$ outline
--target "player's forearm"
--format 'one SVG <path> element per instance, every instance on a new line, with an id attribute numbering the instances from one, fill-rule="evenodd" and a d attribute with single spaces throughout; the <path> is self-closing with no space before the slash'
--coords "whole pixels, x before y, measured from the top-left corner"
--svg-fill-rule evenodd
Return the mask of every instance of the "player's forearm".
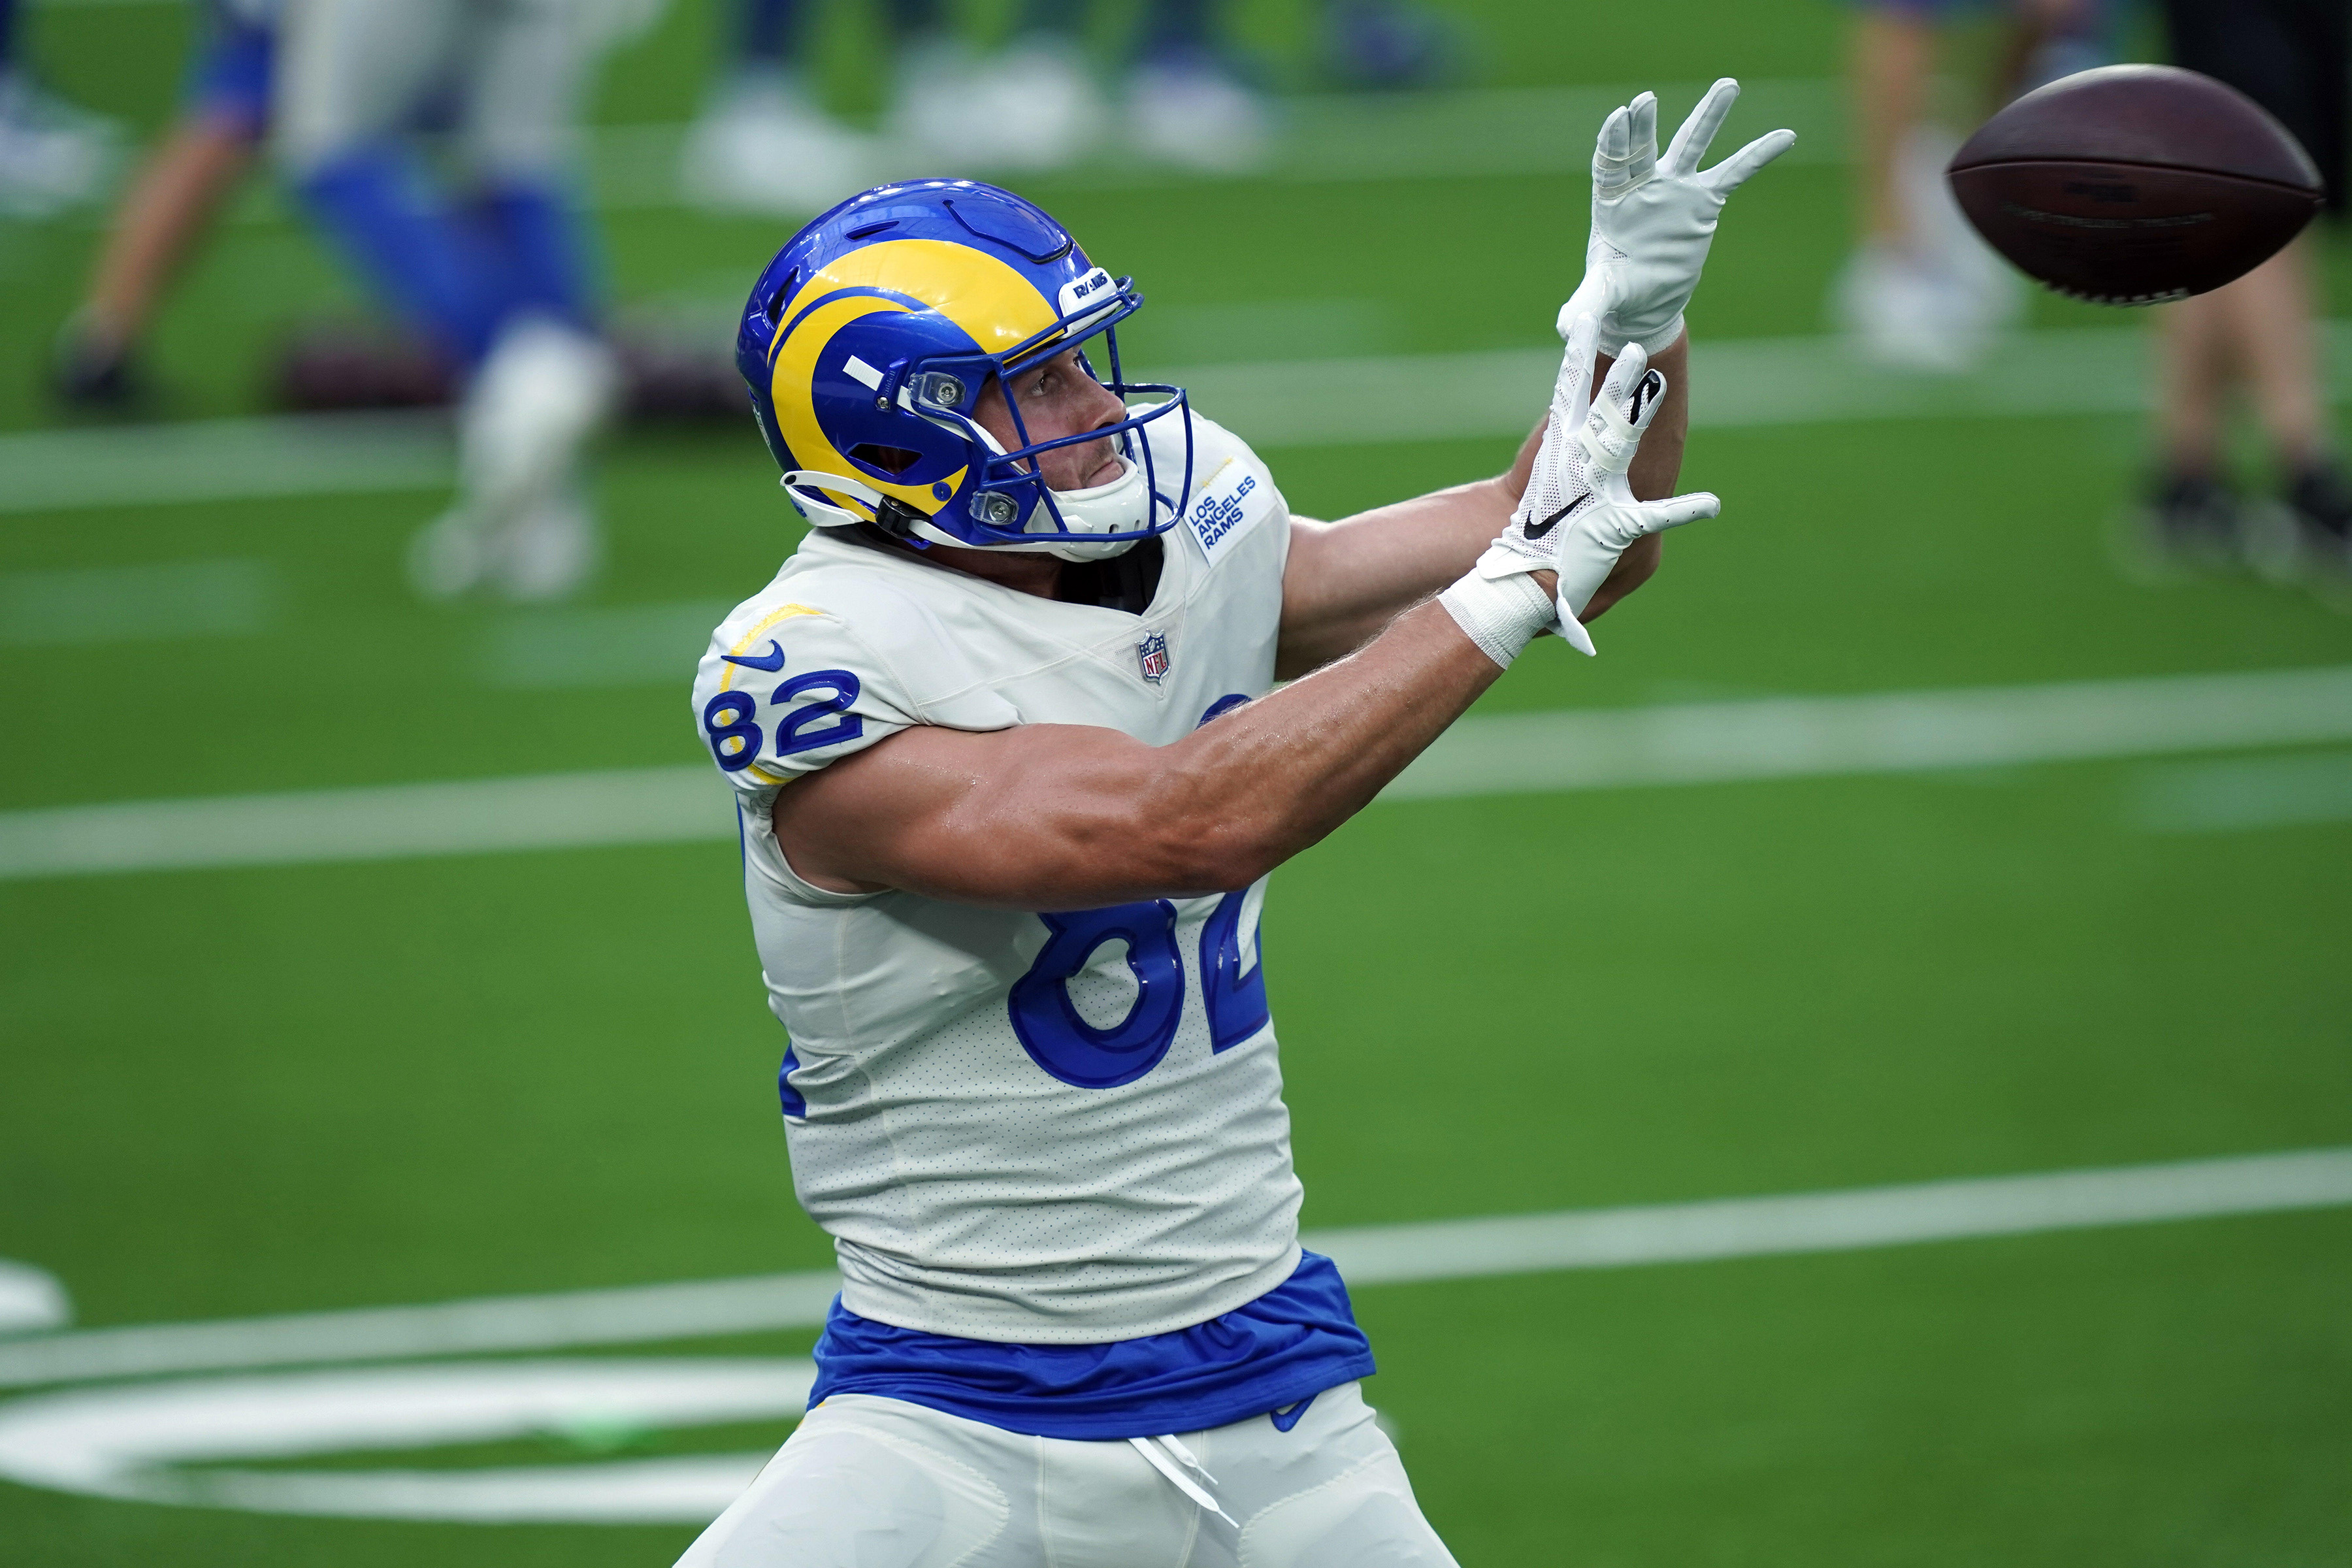
<path id="1" fill-rule="evenodd" d="M 1361 513 L 1337 523 L 1297 523 L 1285 584 L 1285 616 L 1276 672 L 1286 679 L 1306 674 L 1363 646 L 1401 610 L 1441 590 L 1468 570 L 1509 519 L 1524 492 L 1543 427 L 1539 422 L 1505 474 Z M 1688 341 L 1686 334 L 1651 362 L 1667 379 L 1668 391 L 1626 478 L 1637 500 L 1659 500 L 1675 494 L 1687 437 Z M 1660 541 L 1654 535 L 1632 546 L 1580 617 L 1590 623 L 1654 574 L 1661 557 Z M 1614 360 L 1597 358 L 1594 384 L 1604 379 Z"/>
<path id="2" fill-rule="evenodd" d="M 1686 333 L 1651 362 L 1667 379 L 1668 392 L 1627 473 L 1628 484 L 1637 500 L 1662 500 L 1676 493 L 1687 435 L 1688 337 Z M 1662 560 L 1663 535 L 1654 534 L 1634 542 L 1619 558 L 1617 564 L 1579 618 L 1588 626 L 1654 574 Z M 1601 355 L 1595 378 L 1603 378 L 1614 360 Z"/>
<path id="3" fill-rule="evenodd" d="M 1500 676 L 1500 667 L 1475 647 L 1443 607 L 1430 601 L 1396 616 L 1381 636 L 1350 656 L 1202 728 L 1177 747 L 1194 822 L 1214 878 L 1212 890 L 1242 887 L 1319 840 L 1367 805 Z"/>
<path id="4" fill-rule="evenodd" d="M 1651 367 L 1665 377 L 1667 391 L 1626 475 L 1627 481 L 1635 498 L 1644 500 L 1661 500 L 1676 494 L 1688 434 L 1689 341 L 1686 332 L 1673 344 L 1650 359 Z M 1605 377 L 1613 360 L 1601 355 L 1595 374 L 1595 385 Z"/>

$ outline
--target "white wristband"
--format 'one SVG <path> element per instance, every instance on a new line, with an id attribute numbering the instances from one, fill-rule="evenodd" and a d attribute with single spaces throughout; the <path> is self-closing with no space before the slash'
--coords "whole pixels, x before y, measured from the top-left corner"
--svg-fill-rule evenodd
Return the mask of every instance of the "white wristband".
<path id="1" fill-rule="evenodd" d="M 1680 312 L 1659 331 L 1640 341 L 1646 353 L 1653 358 L 1671 348 L 1684 334 L 1686 329 L 1685 317 Z M 1622 353 L 1622 343 L 1618 352 Z"/>
<path id="2" fill-rule="evenodd" d="M 1552 599 L 1524 572 L 1494 578 L 1483 577 L 1474 570 L 1439 595 L 1438 600 L 1469 638 L 1499 667 L 1506 668 L 1537 635 L 1553 626 L 1557 613 Z"/>

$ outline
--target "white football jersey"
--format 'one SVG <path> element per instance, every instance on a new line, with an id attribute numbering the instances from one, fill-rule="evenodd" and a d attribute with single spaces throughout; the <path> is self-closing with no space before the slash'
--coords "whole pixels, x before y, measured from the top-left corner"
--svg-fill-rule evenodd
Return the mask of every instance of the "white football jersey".
<path id="1" fill-rule="evenodd" d="M 1109 727 L 1155 745 L 1178 742 L 1213 711 L 1271 689 L 1290 514 L 1266 470 L 1243 442 L 1195 416 L 1193 493 L 1181 521 L 1162 537 L 1163 572 L 1144 614 L 1040 599 L 921 560 L 813 531 L 771 584 L 720 625 L 699 668 L 694 704 L 703 740 L 739 793 L 749 903 L 771 1005 L 791 1036 L 783 1103 L 799 1201 L 835 1240 L 850 1311 L 925 1332 L 1020 1343 L 1101 1343 L 1185 1328 L 1233 1310 L 1282 1283 L 1297 1265 L 1297 1184 L 1256 945 L 1262 886 L 1214 897 L 1050 915 L 983 910 L 896 891 L 862 897 L 827 893 L 795 877 L 776 845 L 769 809 L 789 781 L 917 723 L 984 731 L 1031 721 Z"/>

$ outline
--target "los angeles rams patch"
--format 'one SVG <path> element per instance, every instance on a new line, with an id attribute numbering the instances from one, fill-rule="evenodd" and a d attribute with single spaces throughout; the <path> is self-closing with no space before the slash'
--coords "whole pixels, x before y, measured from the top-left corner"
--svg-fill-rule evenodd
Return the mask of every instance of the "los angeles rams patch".
<path id="1" fill-rule="evenodd" d="M 1274 489 L 1268 478 L 1240 459 L 1229 458 L 1198 491 L 1184 518 L 1212 564 L 1233 542 L 1258 522 L 1271 508 Z"/>

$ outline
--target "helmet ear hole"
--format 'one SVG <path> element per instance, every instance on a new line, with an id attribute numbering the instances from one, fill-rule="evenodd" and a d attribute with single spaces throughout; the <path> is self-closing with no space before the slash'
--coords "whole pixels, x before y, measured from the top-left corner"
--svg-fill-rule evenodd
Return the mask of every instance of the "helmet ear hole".
<path id="1" fill-rule="evenodd" d="M 911 449 L 872 443 L 860 443 L 850 447 L 846 454 L 856 462 L 888 474 L 895 479 L 915 465 L 922 455 Z"/>

